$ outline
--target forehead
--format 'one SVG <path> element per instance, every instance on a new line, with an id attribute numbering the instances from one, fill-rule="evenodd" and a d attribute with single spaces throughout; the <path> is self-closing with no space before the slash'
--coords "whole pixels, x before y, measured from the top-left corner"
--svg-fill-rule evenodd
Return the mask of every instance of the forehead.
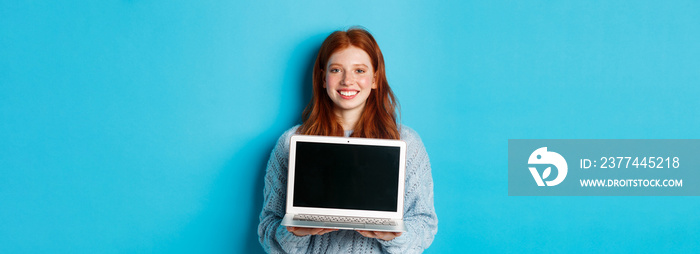
<path id="1" fill-rule="evenodd" d="M 351 46 L 344 49 L 339 50 L 333 53 L 329 58 L 328 65 L 336 64 L 343 65 L 348 65 L 363 64 L 371 67 L 371 60 L 368 54 L 363 50 L 353 46 Z"/>

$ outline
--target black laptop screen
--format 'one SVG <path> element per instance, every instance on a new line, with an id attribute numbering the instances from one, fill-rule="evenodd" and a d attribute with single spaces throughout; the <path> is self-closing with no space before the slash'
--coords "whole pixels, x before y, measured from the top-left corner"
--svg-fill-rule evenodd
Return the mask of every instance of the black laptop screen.
<path id="1" fill-rule="evenodd" d="M 324 208 L 354 209 L 365 210 L 388 211 L 393 212 L 397 211 L 399 172 L 400 148 L 398 147 L 340 144 L 297 142 L 296 150 L 294 196 L 293 201 L 294 206 Z"/>

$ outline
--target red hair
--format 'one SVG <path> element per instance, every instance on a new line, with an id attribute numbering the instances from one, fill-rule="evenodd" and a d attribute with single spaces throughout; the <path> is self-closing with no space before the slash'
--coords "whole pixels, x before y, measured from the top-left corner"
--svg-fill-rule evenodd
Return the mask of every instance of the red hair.
<path id="1" fill-rule="evenodd" d="M 369 32 L 361 28 L 351 28 L 346 31 L 336 31 L 329 35 L 322 44 L 317 56 L 313 69 L 312 96 L 311 100 L 303 112 L 302 117 L 303 122 L 297 132 L 306 135 L 343 136 L 343 129 L 333 111 L 334 104 L 327 94 L 323 85 L 326 65 L 332 54 L 340 50 L 353 46 L 364 50 L 370 57 L 376 77 L 375 81 L 377 88 L 372 90 L 366 102 L 365 107 L 357 123 L 351 136 L 356 137 L 391 139 L 400 139 L 400 134 L 398 129 L 396 112 L 398 108 L 398 104 L 386 78 L 384 59 L 378 44 Z"/>

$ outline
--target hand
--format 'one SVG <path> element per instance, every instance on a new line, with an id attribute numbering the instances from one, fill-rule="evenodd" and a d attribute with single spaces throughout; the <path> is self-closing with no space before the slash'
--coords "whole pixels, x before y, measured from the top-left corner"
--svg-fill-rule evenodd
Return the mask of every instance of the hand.
<path id="1" fill-rule="evenodd" d="M 390 232 L 374 231 L 370 231 L 356 230 L 357 232 L 366 237 L 380 239 L 386 241 L 390 241 L 397 237 L 401 236 L 403 232 Z"/>
<path id="2" fill-rule="evenodd" d="M 287 230 L 296 236 L 317 235 L 322 235 L 331 232 L 339 230 L 337 229 L 319 228 L 315 228 L 295 227 L 286 227 Z"/>

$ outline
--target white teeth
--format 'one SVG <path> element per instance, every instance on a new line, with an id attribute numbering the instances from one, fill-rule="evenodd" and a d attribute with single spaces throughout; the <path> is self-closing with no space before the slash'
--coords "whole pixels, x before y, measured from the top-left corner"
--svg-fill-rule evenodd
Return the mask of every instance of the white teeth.
<path id="1" fill-rule="evenodd" d="M 340 91 L 340 94 L 344 96 L 352 96 L 357 94 L 359 92 L 357 91 Z"/>

